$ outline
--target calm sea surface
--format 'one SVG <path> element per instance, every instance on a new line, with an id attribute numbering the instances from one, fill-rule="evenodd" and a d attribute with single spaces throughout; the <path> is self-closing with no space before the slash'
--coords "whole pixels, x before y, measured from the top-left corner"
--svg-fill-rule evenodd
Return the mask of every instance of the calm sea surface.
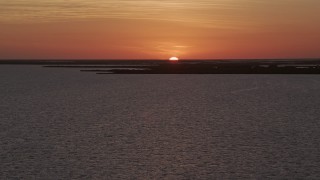
<path id="1" fill-rule="evenodd" d="M 0 65 L 0 179 L 320 179 L 320 75 L 97 75 L 93 73 L 82 73 L 77 69 L 65 69 L 43 68 L 39 66 Z"/>

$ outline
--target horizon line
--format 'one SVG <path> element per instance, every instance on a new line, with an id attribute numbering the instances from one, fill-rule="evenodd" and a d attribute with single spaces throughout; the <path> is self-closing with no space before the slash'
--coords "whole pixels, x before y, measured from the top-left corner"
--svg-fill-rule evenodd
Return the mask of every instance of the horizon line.
<path id="1" fill-rule="evenodd" d="M 124 59 L 126 58 L 121 59 L 117 59 L 111 58 L 107 59 L 97 58 L 98 59 L 92 58 L 79 59 L 75 58 L 56 58 L 58 59 L 50 58 L 34 58 L 26 59 L 20 58 L 10 59 L 12 58 L 6 59 L 1 59 L 0 57 L 0 61 L 91 61 L 89 60 L 96 61 L 145 61 L 149 60 L 156 61 L 169 61 L 169 59 L 158 59 L 144 58 L 138 59 L 140 58 L 128 59 Z M 187 61 L 206 60 L 320 60 L 320 57 L 306 57 L 304 58 L 209 58 L 189 59 L 179 59 L 179 61 Z"/>

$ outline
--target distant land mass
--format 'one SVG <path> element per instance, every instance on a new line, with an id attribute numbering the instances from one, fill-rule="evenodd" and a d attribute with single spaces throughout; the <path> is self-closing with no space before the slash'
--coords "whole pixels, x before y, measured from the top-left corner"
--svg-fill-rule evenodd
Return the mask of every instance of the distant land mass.
<path id="1" fill-rule="evenodd" d="M 13 64 L 34 65 L 41 65 L 46 68 L 77 68 L 84 72 L 93 72 L 97 74 L 320 74 L 320 58 L 318 59 L 252 59 L 248 60 L 244 59 L 207 60 L 181 60 L 177 61 L 157 60 L 0 60 L 0 64 L 7 64 L 15 65 Z"/>

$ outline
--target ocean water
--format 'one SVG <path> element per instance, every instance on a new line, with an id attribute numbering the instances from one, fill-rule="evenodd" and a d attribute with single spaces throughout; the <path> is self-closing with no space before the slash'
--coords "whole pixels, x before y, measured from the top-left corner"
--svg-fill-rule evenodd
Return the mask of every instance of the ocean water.
<path id="1" fill-rule="evenodd" d="M 104 75 L 80 72 L 76 69 L 52 69 L 28 65 L 0 65 L 0 179 L 320 179 L 320 75 L 118 75 L 114 74 Z"/>

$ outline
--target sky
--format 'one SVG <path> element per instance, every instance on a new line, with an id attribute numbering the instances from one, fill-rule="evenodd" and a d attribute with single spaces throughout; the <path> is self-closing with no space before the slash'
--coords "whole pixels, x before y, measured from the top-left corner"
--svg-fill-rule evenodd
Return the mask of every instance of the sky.
<path id="1" fill-rule="evenodd" d="M 184 59 L 216 59 L 271 58 L 320 58 L 320 18 L 319 14 L 320 0 L 89 0 L 0 0 L 0 59 L 167 59 L 174 56 Z"/>

